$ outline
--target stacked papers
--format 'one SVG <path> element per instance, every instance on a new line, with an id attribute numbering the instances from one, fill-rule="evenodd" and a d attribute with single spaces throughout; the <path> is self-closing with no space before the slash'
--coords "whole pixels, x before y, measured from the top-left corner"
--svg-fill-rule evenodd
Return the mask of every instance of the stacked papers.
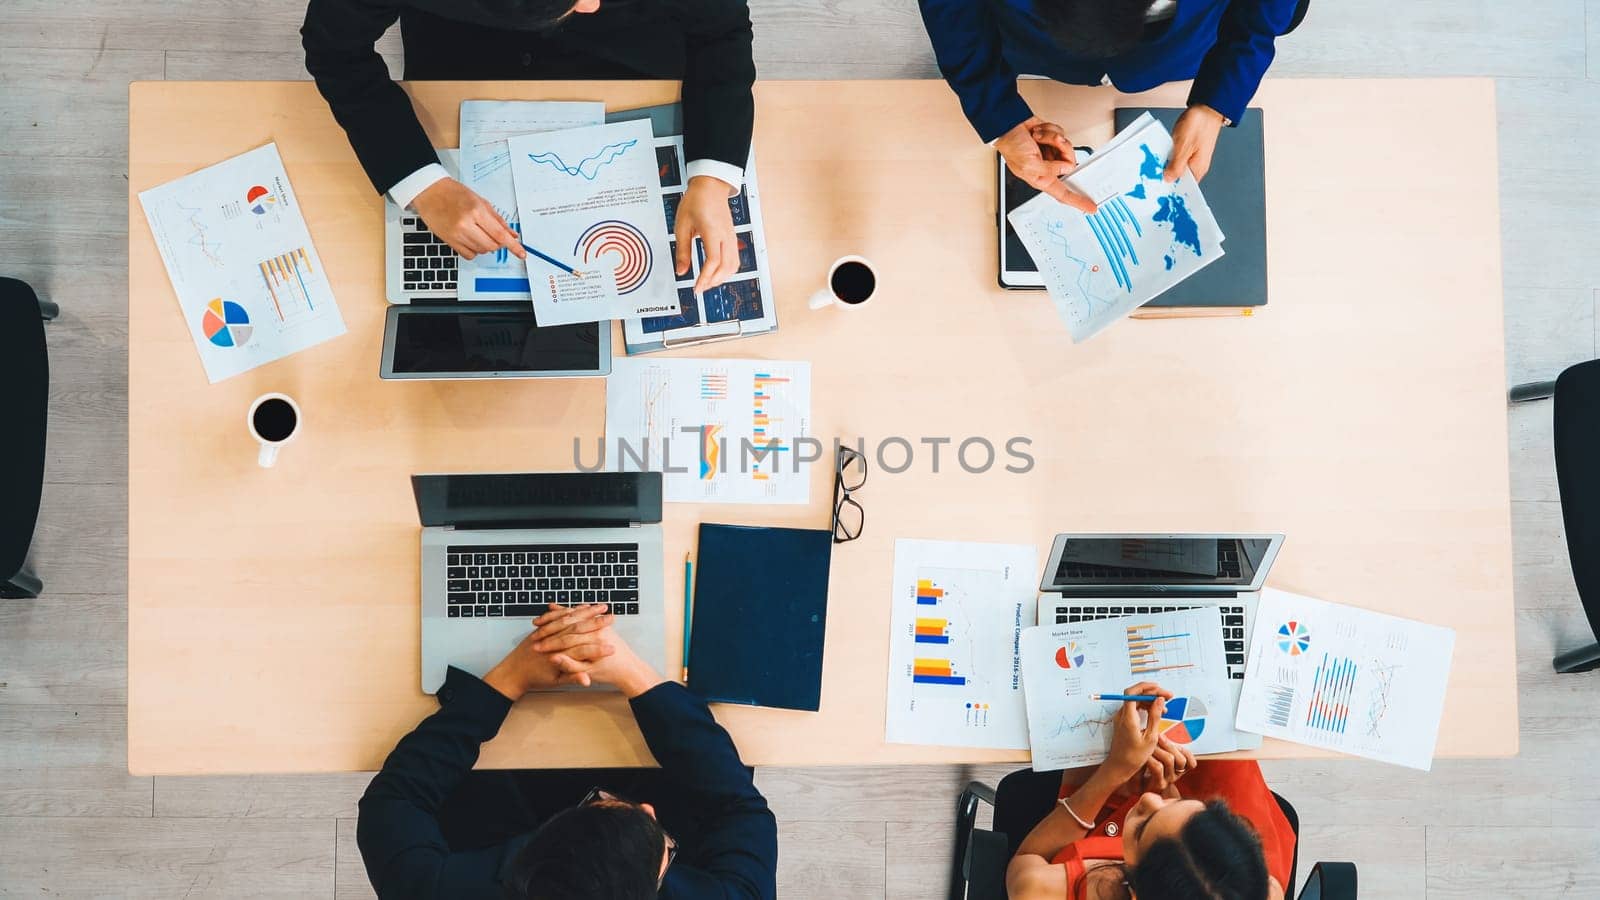
<path id="1" fill-rule="evenodd" d="M 1188 173 L 1173 183 L 1163 181 L 1163 171 L 1173 143 L 1164 126 L 1145 113 L 1068 177 L 1068 184 L 1098 203 L 1099 211 L 1087 215 L 1043 193 L 1012 211 L 1008 218 L 1038 266 L 1047 289 L 1075 343 L 1085 340 L 1223 256 L 1223 236 L 1194 178 Z"/>

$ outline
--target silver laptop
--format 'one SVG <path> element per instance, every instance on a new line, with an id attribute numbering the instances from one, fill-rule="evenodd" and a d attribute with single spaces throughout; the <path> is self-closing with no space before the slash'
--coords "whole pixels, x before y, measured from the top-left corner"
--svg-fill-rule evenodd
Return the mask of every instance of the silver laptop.
<path id="1" fill-rule="evenodd" d="M 1261 589 L 1284 540 L 1283 534 L 1060 534 L 1055 537 L 1041 580 L 1037 620 L 1042 626 L 1211 606 L 1220 607 L 1225 655 L 1237 702 L 1243 683 L 1250 637 Z M 1240 733 L 1243 748 L 1257 745 L 1260 737 Z"/>
<path id="2" fill-rule="evenodd" d="M 415 475 L 412 484 L 422 526 L 421 552 L 422 689 L 431 695 L 443 684 L 449 665 L 482 677 L 531 631 L 530 620 L 553 605 L 609 604 L 618 634 L 656 671 L 665 671 L 664 596 L 660 473 L 547 473 L 519 474 Z"/>
<path id="3" fill-rule="evenodd" d="M 387 311 L 380 361 L 380 377 L 386 380 L 436 380 L 602 377 L 610 373 L 612 328 L 610 321 L 539 327 L 527 296 L 527 279 L 520 279 L 520 300 L 462 301 L 457 293 L 459 257 L 413 211 L 402 209 L 385 196 L 385 258 Z M 453 177 L 458 170 L 459 150 L 439 150 L 441 162 Z"/>

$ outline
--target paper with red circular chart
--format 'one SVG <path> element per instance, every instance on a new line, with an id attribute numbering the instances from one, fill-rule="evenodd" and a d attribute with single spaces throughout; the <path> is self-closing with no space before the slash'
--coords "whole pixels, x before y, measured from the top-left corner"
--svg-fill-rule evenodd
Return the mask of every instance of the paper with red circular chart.
<path id="1" fill-rule="evenodd" d="M 675 285 L 653 133 L 649 121 L 636 120 L 520 136 L 507 140 L 523 241 L 538 252 L 527 255 L 526 266 L 535 315 L 541 326 L 678 314 L 681 309 Z"/>

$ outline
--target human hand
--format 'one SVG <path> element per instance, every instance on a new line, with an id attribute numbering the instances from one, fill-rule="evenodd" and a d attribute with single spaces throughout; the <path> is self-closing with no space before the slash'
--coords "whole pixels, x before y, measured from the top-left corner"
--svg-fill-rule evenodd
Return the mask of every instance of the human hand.
<path id="1" fill-rule="evenodd" d="M 592 667 L 614 651 L 592 637 L 610 624 L 612 618 L 603 604 L 548 612 L 535 621 L 535 629 L 484 677 L 484 682 L 514 701 L 532 690 L 552 688 L 563 685 L 590 686 Z M 560 636 L 564 639 L 562 649 L 552 652 L 540 649 L 539 642 Z"/>
<path id="2" fill-rule="evenodd" d="M 1224 117 L 1214 109 L 1201 103 L 1189 107 L 1178 119 L 1172 133 L 1173 146 L 1164 174 L 1164 181 L 1171 182 L 1178 180 L 1186 170 L 1192 174 L 1197 182 L 1202 179 L 1209 169 Z"/>
<path id="3" fill-rule="evenodd" d="M 424 189 L 412 202 L 413 208 L 433 232 L 463 258 L 467 259 L 505 247 L 519 259 L 527 258 L 519 236 L 513 232 L 489 202 L 455 179 L 444 178 Z"/>
<path id="4" fill-rule="evenodd" d="M 1123 693 L 1131 695 L 1154 695 L 1158 698 L 1147 706 L 1145 722 L 1141 725 L 1139 707 L 1145 704 L 1128 701 L 1123 703 L 1113 718 L 1113 733 L 1110 751 L 1101 768 L 1118 781 L 1131 778 L 1138 774 L 1152 757 L 1159 744 L 1160 717 L 1165 707 L 1165 701 L 1174 695 L 1153 682 L 1141 682 L 1127 688 Z"/>
<path id="5" fill-rule="evenodd" d="M 695 293 L 700 294 L 721 284 L 739 268 L 738 243 L 728 203 L 733 186 L 711 176 L 700 175 L 691 178 L 678 206 L 674 228 L 677 245 L 675 269 L 679 276 L 688 272 L 695 238 L 699 237 L 705 252 L 700 273 L 693 287 Z"/>
<path id="6" fill-rule="evenodd" d="M 537 651 L 549 654 L 574 654 L 590 664 L 585 674 L 595 682 L 615 686 L 630 699 L 667 680 L 639 657 L 612 627 L 614 619 L 610 614 L 593 614 L 583 627 L 592 622 L 604 621 L 586 632 L 574 627 L 546 633 L 545 626 L 557 622 L 564 615 L 573 614 L 574 610 L 551 610 L 535 619 L 537 641 L 532 646 Z M 605 604 L 577 607 L 577 611 L 604 610 Z M 601 651 L 597 656 L 590 646 Z"/>
<path id="7" fill-rule="evenodd" d="M 1005 160 L 1008 168 L 1016 177 L 1038 190 L 1051 196 L 1057 200 L 1087 213 L 1094 213 L 1098 208 L 1088 197 L 1071 189 L 1060 178 L 1076 170 L 1075 151 L 1061 127 L 1033 116 L 1019 124 L 995 141 L 995 147 Z"/>
<path id="8" fill-rule="evenodd" d="M 1148 791 L 1163 794 L 1173 791 L 1178 781 L 1198 766 L 1198 760 L 1189 748 L 1161 736 L 1149 759 L 1136 777 L 1130 780 L 1128 787 L 1134 794 L 1141 794 Z"/>

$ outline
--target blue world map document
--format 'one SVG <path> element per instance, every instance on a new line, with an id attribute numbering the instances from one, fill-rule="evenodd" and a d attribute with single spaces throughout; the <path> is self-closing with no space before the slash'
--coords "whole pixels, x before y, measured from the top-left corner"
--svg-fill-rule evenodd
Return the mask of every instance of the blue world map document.
<path id="1" fill-rule="evenodd" d="M 1161 123 L 1146 113 L 1125 129 L 1068 178 L 1069 185 L 1098 203 L 1098 211 L 1089 215 L 1041 193 L 1008 214 L 1008 218 L 1041 273 L 1045 285 L 1074 342 L 1082 342 L 1221 257 L 1224 237 L 1194 178 L 1188 174 L 1170 184 L 1161 177 L 1172 146 L 1170 135 Z"/>

